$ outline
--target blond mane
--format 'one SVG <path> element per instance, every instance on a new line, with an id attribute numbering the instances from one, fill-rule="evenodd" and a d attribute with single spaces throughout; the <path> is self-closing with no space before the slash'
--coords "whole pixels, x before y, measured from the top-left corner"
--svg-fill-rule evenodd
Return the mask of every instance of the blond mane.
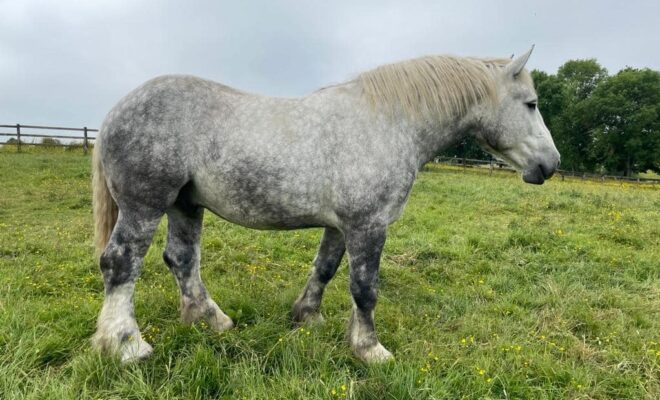
<path id="1" fill-rule="evenodd" d="M 358 75 L 357 80 L 365 97 L 374 108 L 382 107 L 386 113 L 391 115 L 399 109 L 411 118 L 434 120 L 440 118 L 464 115 L 471 106 L 485 100 L 495 103 L 498 99 L 494 71 L 503 67 L 511 61 L 507 59 L 483 59 L 448 56 L 429 56 L 381 66 Z"/>

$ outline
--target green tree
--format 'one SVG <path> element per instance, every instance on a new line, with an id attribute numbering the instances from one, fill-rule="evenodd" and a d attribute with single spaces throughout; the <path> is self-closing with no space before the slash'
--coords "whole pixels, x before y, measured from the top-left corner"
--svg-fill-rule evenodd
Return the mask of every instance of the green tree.
<path id="1" fill-rule="evenodd" d="M 567 91 L 567 95 L 573 100 L 583 100 L 589 97 L 598 84 L 608 76 L 607 70 L 598 63 L 596 59 L 580 59 L 576 60 L 570 60 L 565 63 L 558 69 L 557 78 L 563 82 Z"/>
<path id="2" fill-rule="evenodd" d="M 569 60 L 560 67 L 556 76 L 558 81 L 557 86 L 562 88 L 560 96 L 562 100 L 556 102 L 561 105 L 562 110 L 552 122 L 553 133 L 558 149 L 562 155 L 562 168 L 583 171 L 593 170 L 596 165 L 590 154 L 590 148 L 592 140 L 591 123 L 585 115 L 586 102 L 599 84 L 607 78 L 607 70 L 600 65 L 595 59 L 585 59 L 583 60 Z"/>
<path id="3" fill-rule="evenodd" d="M 652 169 L 660 172 L 660 72 L 648 69 L 626 68 L 597 86 L 583 108 L 584 117 L 591 126 L 592 143 L 590 149 L 592 158 L 607 171 L 619 172 L 629 176 L 635 172 Z"/>

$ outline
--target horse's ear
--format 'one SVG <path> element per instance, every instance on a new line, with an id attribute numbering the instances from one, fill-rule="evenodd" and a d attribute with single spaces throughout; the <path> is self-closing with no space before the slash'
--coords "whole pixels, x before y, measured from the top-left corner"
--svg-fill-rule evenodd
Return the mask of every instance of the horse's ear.
<path id="1" fill-rule="evenodd" d="M 506 73 L 514 78 L 522 71 L 526 64 L 534 48 L 533 44 L 529 51 L 514 60 L 506 66 Z"/>

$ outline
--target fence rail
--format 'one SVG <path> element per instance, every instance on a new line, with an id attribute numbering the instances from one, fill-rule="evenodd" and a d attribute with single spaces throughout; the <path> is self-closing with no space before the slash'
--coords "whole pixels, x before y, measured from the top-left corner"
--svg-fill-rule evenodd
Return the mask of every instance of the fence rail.
<path id="1" fill-rule="evenodd" d="M 0 125 L 0 129 L 5 129 L 10 128 L 16 130 L 13 132 L 0 132 L 0 137 L 9 137 L 9 139 L 0 143 L 0 145 L 10 144 L 16 146 L 18 152 L 20 152 L 22 146 L 35 146 L 66 147 L 71 146 L 71 143 L 44 143 L 28 142 L 21 139 L 24 138 L 41 138 L 77 140 L 82 140 L 83 152 L 87 154 L 90 141 L 97 139 L 89 134 L 91 132 L 98 132 L 98 130 L 86 127 L 80 128 L 59 127 L 28 125 L 15 124 L 13 125 Z M 23 133 L 23 129 L 36 130 L 40 130 L 76 132 L 82 132 L 82 135 L 57 135 L 33 133 Z"/>
<path id="2" fill-rule="evenodd" d="M 660 179 L 652 178 L 632 177 L 587 173 L 575 171 L 561 170 L 561 169 L 556 172 L 562 181 L 567 177 L 578 178 L 582 180 L 603 181 L 610 181 L 653 184 L 660 184 Z M 433 162 L 438 163 L 459 166 L 465 168 L 488 168 L 490 175 L 494 170 L 498 170 L 516 172 L 515 170 L 504 163 L 494 160 L 483 160 L 462 158 L 450 157 L 436 157 Z"/>

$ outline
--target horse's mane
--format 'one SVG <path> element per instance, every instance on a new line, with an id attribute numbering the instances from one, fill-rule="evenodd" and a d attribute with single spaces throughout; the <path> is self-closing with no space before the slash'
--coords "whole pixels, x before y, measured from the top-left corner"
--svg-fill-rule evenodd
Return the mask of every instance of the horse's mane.
<path id="1" fill-rule="evenodd" d="M 497 94 L 495 76 L 495 70 L 502 68 L 512 60 L 506 59 L 484 59 L 449 56 L 429 56 L 381 66 L 358 75 L 357 80 L 367 100 L 375 107 L 384 107 L 385 111 L 391 114 L 399 109 L 414 120 L 422 118 L 431 120 L 465 114 L 470 106 L 485 100 L 497 102 Z M 531 81 L 528 72 L 524 71 L 521 78 Z"/>

